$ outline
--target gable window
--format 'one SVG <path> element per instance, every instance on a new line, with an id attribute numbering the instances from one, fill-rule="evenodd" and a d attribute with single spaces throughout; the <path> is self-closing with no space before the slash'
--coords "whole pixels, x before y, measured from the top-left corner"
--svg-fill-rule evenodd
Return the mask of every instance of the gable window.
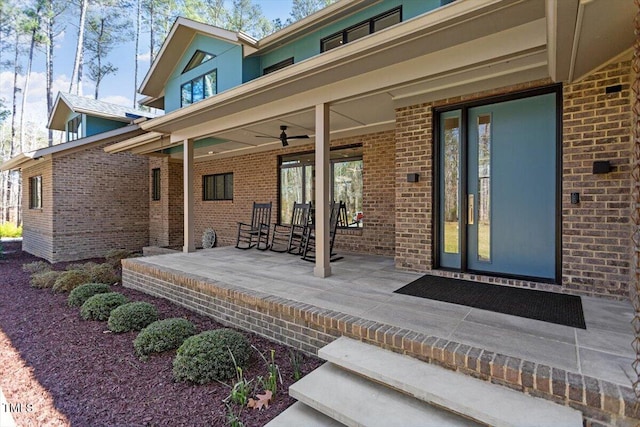
<path id="1" fill-rule="evenodd" d="M 223 174 L 207 175 L 203 176 L 203 201 L 228 200 L 233 200 L 233 173 L 227 173 Z"/>
<path id="2" fill-rule="evenodd" d="M 196 51 L 191 58 L 185 67 L 182 73 L 185 73 L 210 60 L 216 57 L 216 55 L 200 50 L 196 50 Z"/>
<path id="3" fill-rule="evenodd" d="M 345 44 L 356 40 L 401 22 L 402 20 L 402 12 L 401 7 L 398 7 L 367 20 L 359 23 L 327 37 L 321 40 L 321 52 L 325 52 Z"/>
<path id="4" fill-rule="evenodd" d="M 362 227 L 363 219 L 363 174 L 362 145 L 332 149 L 330 153 L 330 170 L 331 178 L 330 199 L 337 202 L 342 201 L 346 203 L 347 217 L 347 224 L 339 224 L 340 227 Z M 280 157 L 280 221 L 286 223 L 291 217 L 294 202 L 315 204 L 315 170 L 315 161 L 314 153 L 299 153 Z"/>
<path id="5" fill-rule="evenodd" d="M 78 139 L 82 137 L 82 119 L 81 115 L 79 115 L 68 121 L 67 126 L 67 142 L 73 141 Z"/>
<path id="6" fill-rule="evenodd" d="M 294 64 L 294 59 L 295 58 L 291 57 L 289 58 L 284 60 L 265 68 L 264 67 L 263 74 L 264 75 L 277 71 L 286 67 Z"/>
<path id="7" fill-rule="evenodd" d="M 42 209 L 42 176 L 35 176 L 29 178 L 29 209 Z"/>
<path id="8" fill-rule="evenodd" d="M 160 200 L 161 196 L 161 169 L 159 168 L 156 168 L 152 169 L 152 201 L 156 201 Z"/>
<path id="9" fill-rule="evenodd" d="M 217 69 L 210 72 L 185 83 L 181 87 L 181 106 L 185 106 L 209 97 L 217 93 Z"/>

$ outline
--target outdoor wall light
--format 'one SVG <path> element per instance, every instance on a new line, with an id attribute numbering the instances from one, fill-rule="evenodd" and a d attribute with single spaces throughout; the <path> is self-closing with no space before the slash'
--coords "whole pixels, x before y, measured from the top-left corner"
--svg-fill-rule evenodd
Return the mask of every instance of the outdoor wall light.
<path id="1" fill-rule="evenodd" d="M 419 182 L 419 174 L 417 173 L 411 173 L 407 174 L 407 182 Z"/>
<path id="2" fill-rule="evenodd" d="M 594 161 L 593 164 L 593 174 L 606 174 L 612 171 L 613 168 L 609 160 L 606 161 Z"/>

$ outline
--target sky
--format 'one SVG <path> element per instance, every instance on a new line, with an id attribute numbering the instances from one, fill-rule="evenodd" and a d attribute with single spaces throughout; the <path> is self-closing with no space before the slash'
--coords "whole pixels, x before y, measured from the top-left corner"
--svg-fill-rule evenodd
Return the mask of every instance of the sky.
<path id="1" fill-rule="evenodd" d="M 132 107 L 133 103 L 134 80 L 133 75 L 134 65 L 134 42 L 130 41 L 121 45 L 113 50 L 108 60 L 118 67 L 118 72 L 114 75 L 107 76 L 100 85 L 99 100 Z M 46 88 L 44 52 L 39 52 L 34 60 L 28 91 L 25 119 L 46 131 L 47 116 L 46 107 Z M 53 92 L 54 100 L 58 91 L 68 92 L 70 79 L 72 72 L 77 34 L 77 30 L 72 24 L 67 24 L 65 31 L 55 40 L 54 53 L 54 88 Z M 289 16 L 292 0 L 253 0 L 260 5 L 265 16 L 270 20 L 279 18 L 284 22 Z M 11 108 L 13 81 L 13 69 L 0 71 L 0 99 L 3 98 L 6 107 Z M 138 85 L 142 80 L 150 67 L 149 58 L 148 39 L 141 42 Z M 94 84 L 86 78 L 83 87 L 83 96 L 94 98 Z M 24 74 L 19 76 L 18 87 L 22 88 L 24 84 Z M 22 99 L 18 98 L 18 110 Z"/>

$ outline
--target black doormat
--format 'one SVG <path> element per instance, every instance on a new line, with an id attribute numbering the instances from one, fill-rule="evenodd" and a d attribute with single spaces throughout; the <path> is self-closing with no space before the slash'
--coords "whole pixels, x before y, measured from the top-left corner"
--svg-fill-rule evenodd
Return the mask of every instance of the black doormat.
<path id="1" fill-rule="evenodd" d="M 576 296 L 543 291 L 504 286 L 429 275 L 426 275 L 393 292 L 402 294 L 446 302 L 522 317 L 578 328 L 586 329 L 580 296 Z"/>

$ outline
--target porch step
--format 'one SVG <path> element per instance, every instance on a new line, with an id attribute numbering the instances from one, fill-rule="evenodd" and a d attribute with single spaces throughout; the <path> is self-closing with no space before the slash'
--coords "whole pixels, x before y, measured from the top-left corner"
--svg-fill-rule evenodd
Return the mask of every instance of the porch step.
<path id="1" fill-rule="evenodd" d="M 344 425 L 327 416 L 300 402 L 297 402 L 265 425 L 265 427 L 337 427 Z"/>
<path id="2" fill-rule="evenodd" d="M 402 392 L 419 400 L 448 410 L 479 422 L 493 426 L 582 426 L 582 415 L 579 411 L 539 398 L 528 396 L 519 392 L 430 364 L 345 337 L 341 337 L 318 351 L 320 357 L 344 369 L 357 374 L 374 382 Z M 326 394 L 336 394 L 342 388 L 329 382 L 319 389 Z M 338 376 L 340 372 L 335 369 L 329 374 Z M 292 386 L 297 395 L 297 383 Z M 385 413 L 378 416 L 389 416 Z M 387 411 L 387 403 L 383 406 Z M 415 425 L 409 423 L 399 425 Z"/>
<path id="3" fill-rule="evenodd" d="M 326 363 L 288 388 L 289 394 L 306 405 L 347 426 L 429 426 L 438 427 L 479 425 L 467 419 L 442 409 L 437 408 L 414 398 L 398 392 L 384 385 L 376 383 L 341 368 L 331 363 Z"/>

